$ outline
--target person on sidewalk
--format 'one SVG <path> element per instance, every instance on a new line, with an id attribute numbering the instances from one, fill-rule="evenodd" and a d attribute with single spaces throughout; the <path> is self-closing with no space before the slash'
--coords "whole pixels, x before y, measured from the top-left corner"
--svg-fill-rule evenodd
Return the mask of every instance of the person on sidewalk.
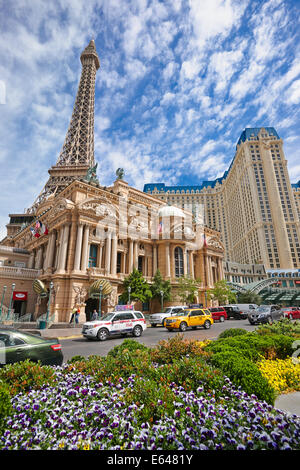
<path id="1" fill-rule="evenodd" d="M 71 324 L 73 322 L 75 315 L 77 312 L 77 308 L 73 308 L 71 318 L 69 323 Z"/>
<path id="2" fill-rule="evenodd" d="M 98 316 L 98 314 L 95 308 L 93 312 L 92 311 L 91 321 L 93 321 L 97 320 Z"/>

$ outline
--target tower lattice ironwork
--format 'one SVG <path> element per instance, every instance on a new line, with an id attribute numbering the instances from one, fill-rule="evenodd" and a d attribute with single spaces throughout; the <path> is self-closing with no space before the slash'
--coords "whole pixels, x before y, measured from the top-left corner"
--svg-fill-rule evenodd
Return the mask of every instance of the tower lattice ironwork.
<path id="1" fill-rule="evenodd" d="M 100 61 L 96 49 L 94 40 L 91 40 L 89 44 L 81 54 L 80 58 L 82 66 L 82 71 L 75 102 L 70 123 L 62 149 L 55 165 L 48 170 L 50 176 L 43 189 L 35 201 L 30 211 L 34 211 L 37 205 L 50 196 L 58 194 L 60 192 L 75 179 L 83 179 L 90 168 L 95 166 L 94 151 L 94 114 L 95 92 L 95 85 L 96 73 L 100 66 Z"/>

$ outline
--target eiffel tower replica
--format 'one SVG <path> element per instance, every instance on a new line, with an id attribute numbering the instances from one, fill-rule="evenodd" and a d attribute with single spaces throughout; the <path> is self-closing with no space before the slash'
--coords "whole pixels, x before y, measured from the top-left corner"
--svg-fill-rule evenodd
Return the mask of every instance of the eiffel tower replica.
<path id="1" fill-rule="evenodd" d="M 88 172 L 96 168 L 94 156 L 94 117 L 95 85 L 96 73 L 100 66 L 100 61 L 96 49 L 94 40 L 91 40 L 89 44 L 81 54 L 80 58 L 82 66 L 82 71 L 74 106 L 70 123 L 62 149 L 55 165 L 48 170 L 50 176 L 44 187 L 28 212 L 35 212 L 36 207 L 42 202 L 50 197 L 58 194 L 74 180 L 84 180 Z"/>

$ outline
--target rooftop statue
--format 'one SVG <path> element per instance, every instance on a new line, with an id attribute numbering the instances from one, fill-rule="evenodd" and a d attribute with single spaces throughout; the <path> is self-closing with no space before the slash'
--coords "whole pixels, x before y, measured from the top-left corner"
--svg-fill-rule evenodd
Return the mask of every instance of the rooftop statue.
<path id="1" fill-rule="evenodd" d="M 89 168 L 84 179 L 86 182 L 99 185 L 99 183 L 96 172 L 98 164 L 97 162 L 96 165 Z"/>
<path id="2" fill-rule="evenodd" d="M 116 175 L 118 180 L 122 180 L 124 179 L 124 175 L 125 173 L 123 168 L 118 168 L 116 171 Z"/>

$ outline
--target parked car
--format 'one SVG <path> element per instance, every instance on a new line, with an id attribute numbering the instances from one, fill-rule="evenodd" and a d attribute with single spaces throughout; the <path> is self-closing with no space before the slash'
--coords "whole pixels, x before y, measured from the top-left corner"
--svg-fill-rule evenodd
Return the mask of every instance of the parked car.
<path id="1" fill-rule="evenodd" d="M 152 327 L 156 327 L 159 324 L 163 326 L 165 326 L 165 319 L 168 317 L 178 313 L 179 312 L 184 311 L 182 310 L 186 308 L 185 306 L 170 306 L 172 307 L 167 307 L 163 313 L 161 312 L 149 315 L 149 321 Z"/>
<path id="2" fill-rule="evenodd" d="M 248 314 L 248 319 L 249 323 L 253 325 L 259 323 L 273 323 L 274 320 L 278 320 L 280 319 L 282 315 L 280 307 L 277 305 L 260 305 L 257 309 L 253 311 Z"/>
<path id="3" fill-rule="evenodd" d="M 177 329 L 181 331 L 186 331 L 190 327 L 195 329 L 199 326 L 203 326 L 206 330 L 210 328 L 214 321 L 210 312 L 208 309 L 186 309 L 170 317 L 166 318 L 165 324 L 166 328 L 170 331 Z"/>
<path id="4" fill-rule="evenodd" d="M 0 328 L 0 366 L 26 360 L 27 359 L 34 362 L 39 362 L 43 365 L 61 365 L 63 361 L 63 354 L 58 339 L 46 339 L 38 335 L 32 334 L 11 328 Z"/>
<path id="5" fill-rule="evenodd" d="M 228 319 L 226 310 L 222 307 L 211 307 L 213 308 L 209 308 L 209 310 L 211 313 L 213 320 L 223 322 Z"/>
<path id="6" fill-rule="evenodd" d="M 300 319 L 300 307 L 287 307 L 280 310 L 284 318 L 295 319 Z"/>
<path id="7" fill-rule="evenodd" d="M 225 309 L 225 310 L 227 314 L 227 318 L 229 319 L 231 318 L 239 320 L 244 319 L 246 319 L 248 315 L 247 314 L 245 311 L 240 310 L 237 306 L 233 305 L 226 305 L 222 307 Z"/>
<path id="8" fill-rule="evenodd" d="M 258 306 L 259 305 L 255 304 L 249 303 L 251 304 L 231 304 L 229 305 L 237 307 L 240 311 L 249 313 L 249 311 L 254 311 Z"/>
<path id="9" fill-rule="evenodd" d="M 88 339 L 96 339 L 100 341 L 104 341 L 109 337 L 118 335 L 125 336 L 130 333 L 135 337 L 141 336 L 146 327 L 146 320 L 141 312 L 132 310 L 112 312 L 105 315 L 99 320 L 90 321 L 83 324 L 82 331 L 83 336 Z"/>

